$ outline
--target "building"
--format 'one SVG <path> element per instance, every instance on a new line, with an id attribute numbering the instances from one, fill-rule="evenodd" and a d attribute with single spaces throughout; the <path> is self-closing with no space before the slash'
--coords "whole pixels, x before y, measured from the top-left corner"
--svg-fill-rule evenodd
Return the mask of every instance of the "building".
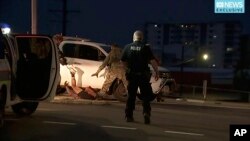
<path id="1" fill-rule="evenodd" d="M 250 63 L 249 65 L 250 59 L 250 35 L 242 35 L 240 38 L 240 59 L 238 64 L 237 69 L 250 69 Z"/>
<path id="2" fill-rule="evenodd" d="M 162 66 L 177 66 L 185 61 L 185 66 L 198 67 L 225 68 L 232 68 L 237 65 L 237 63 L 240 57 L 240 53 L 239 49 L 240 45 L 240 38 L 239 38 L 242 33 L 242 26 L 240 22 L 234 21 L 226 22 L 196 23 L 145 23 L 145 37 L 146 41 L 152 45 L 152 48 L 157 57 L 162 61 Z M 200 59 L 203 53 L 209 53 L 209 60 L 205 62 Z"/>

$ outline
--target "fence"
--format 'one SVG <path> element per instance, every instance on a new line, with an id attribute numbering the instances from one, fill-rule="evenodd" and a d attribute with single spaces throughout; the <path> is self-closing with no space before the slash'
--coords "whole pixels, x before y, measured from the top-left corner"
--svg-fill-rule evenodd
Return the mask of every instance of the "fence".
<path id="1" fill-rule="evenodd" d="M 250 92 L 248 91 L 243 91 L 230 89 L 216 88 L 210 87 L 206 87 L 206 85 L 202 86 L 192 85 L 187 85 L 183 84 L 182 87 L 182 92 L 180 96 L 180 86 L 178 83 L 175 91 L 171 92 L 169 92 L 169 88 L 167 86 L 163 88 L 163 96 L 170 97 L 177 97 L 181 98 L 202 100 L 221 101 L 225 101 L 250 102 Z"/>

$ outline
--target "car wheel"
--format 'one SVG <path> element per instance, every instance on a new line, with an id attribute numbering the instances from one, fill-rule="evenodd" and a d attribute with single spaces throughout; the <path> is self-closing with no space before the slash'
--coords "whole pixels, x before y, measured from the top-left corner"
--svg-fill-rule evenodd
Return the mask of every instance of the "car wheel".
<path id="1" fill-rule="evenodd" d="M 15 114 L 22 116 L 26 116 L 30 115 L 35 112 L 38 106 L 39 102 L 24 102 L 20 103 L 17 104 L 13 105 L 12 104 L 12 109 Z"/>
<path id="2" fill-rule="evenodd" d="M 176 84 L 175 83 L 171 83 L 170 85 L 169 83 L 169 88 L 170 94 L 173 94 L 176 90 Z"/>
<path id="3" fill-rule="evenodd" d="M 114 85 L 113 88 L 113 94 L 117 100 L 121 101 L 122 102 L 126 102 L 128 97 L 126 91 L 126 90 L 122 82 L 117 81 Z"/>

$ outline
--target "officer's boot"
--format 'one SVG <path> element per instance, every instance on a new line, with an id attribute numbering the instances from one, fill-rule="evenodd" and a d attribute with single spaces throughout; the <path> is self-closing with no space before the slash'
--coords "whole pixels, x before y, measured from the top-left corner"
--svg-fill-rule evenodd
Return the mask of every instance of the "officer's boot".
<path id="1" fill-rule="evenodd" d="M 150 102 L 146 101 L 145 101 L 141 104 L 143 105 L 143 109 L 144 123 L 146 124 L 150 124 L 150 120 L 151 110 Z"/>
<path id="2" fill-rule="evenodd" d="M 134 112 L 126 109 L 125 112 L 125 118 L 127 122 L 134 122 L 133 113 Z"/>
<path id="3" fill-rule="evenodd" d="M 150 124 L 150 113 L 145 113 L 143 114 L 144 118 L 144 124 Z"/>

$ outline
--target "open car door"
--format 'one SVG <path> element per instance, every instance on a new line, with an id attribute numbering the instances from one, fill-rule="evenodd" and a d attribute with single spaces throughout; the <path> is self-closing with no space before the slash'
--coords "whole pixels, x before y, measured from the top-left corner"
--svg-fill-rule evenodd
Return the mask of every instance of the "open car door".
<path id="1" fill-rule="evenodd" d="M 18 56 L 16 72 L 16 93 L 22 100 L 37 101 L 41 101 L 53 98 L 55 96 L 56 88 L 58 83 L 59 77 L 59 65 L 57 62 L 58 58 L 57 49 L 54 44 L 52 39 L 48 36 L 26 35 L 15 35 L 14 40 L 17 48 Z"/>
<path id="2" fill-rule="evenodd" d="M 58 50 L 55 46 L 54 42 L 49 36 L 27 35 L 13 35 L 10 39 L 15 49 L 17 56 L 16 67 L 16 71 L 13 77 L 15 77 L 12 82 L 12 85 L 14 85 L 15 95 L 13 100 L 18 99 L 22 101 L 12 106 L 12 110 L 17 114 L 22 115 L 29 115 L 33 113 L 36 109 L 40 101 L 50 100 L 53 99 L 56 93 L 57 84 L 59 83 L 59 79 L 60 75 L 58 59 Z"/>

